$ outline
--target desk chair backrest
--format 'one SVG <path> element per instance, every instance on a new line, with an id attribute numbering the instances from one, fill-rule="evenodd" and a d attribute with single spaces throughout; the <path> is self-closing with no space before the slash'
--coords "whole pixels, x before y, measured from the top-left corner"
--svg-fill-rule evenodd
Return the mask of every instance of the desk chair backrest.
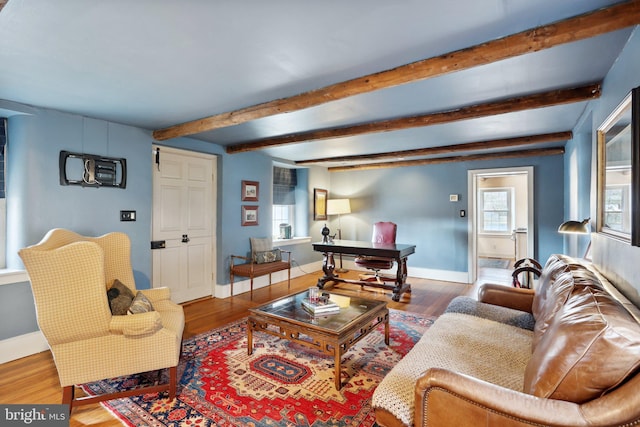
<path id="1" fill-rule="evenodd" d="M 395 243 L 396 238 L 397 226 L 394 222 L 376 222 L 373 226 L 372 243 Z"/>

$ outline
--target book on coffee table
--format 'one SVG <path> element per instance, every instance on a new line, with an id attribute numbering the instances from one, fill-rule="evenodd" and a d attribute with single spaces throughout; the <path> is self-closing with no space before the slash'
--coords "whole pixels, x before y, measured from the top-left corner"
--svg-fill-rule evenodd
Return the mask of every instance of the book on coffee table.
<path id="1" fill-rule="evenodd" d="M 331 301 L 322 299 L 317 302 L 313 302 L 306 298 L 302 300 L 302 307 L 312 314 L 317 315 L 323 314 L 321 315 L 337 313 L 340 311 L 340 307 L 335 303 Z"/>

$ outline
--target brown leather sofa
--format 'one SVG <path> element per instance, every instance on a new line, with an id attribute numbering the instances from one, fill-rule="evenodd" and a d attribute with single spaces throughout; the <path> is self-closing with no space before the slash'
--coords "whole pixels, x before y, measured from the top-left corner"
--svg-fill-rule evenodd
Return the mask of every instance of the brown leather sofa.
<path id="1" fill-rule="evenodd" d="M 379 426 L 553 426 L 628 426 L 640 424 L 640 310 L 614 288 L 594 267 L 561 255 L 553 255 L 546 264 L 535 291 L 488 284 L 481 288 L 477 300 L 466 297 L 457 298 L 414 347 L 385 377 L 374 393 L 372 402 Z"/>

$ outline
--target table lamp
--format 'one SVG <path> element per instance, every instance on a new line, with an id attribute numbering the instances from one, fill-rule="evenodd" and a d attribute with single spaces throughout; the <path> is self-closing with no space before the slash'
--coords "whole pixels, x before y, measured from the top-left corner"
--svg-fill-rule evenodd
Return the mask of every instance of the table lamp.
<path id="1" fill-rule="evenodd" d="M 338 230 L 338 239 L 341 240 L 341 215 L 351 213 L 350 204 L 349 199 L 328 199 L 327 202 L 327 215 L 338 215 L 339 226 Z M 339 268 L 335 269 L 336 272 L 347 272 L 348 270 L 343 268 L 342 254 L 340 254 L 340 261 Z"/>

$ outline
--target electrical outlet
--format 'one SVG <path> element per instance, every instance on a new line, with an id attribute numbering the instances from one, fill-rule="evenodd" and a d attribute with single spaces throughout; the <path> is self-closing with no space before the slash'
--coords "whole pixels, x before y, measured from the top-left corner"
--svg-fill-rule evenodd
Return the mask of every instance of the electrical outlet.
<path id="1" fill-rule="evenodd" d="M 134 210 L 121 210 L 120 213 L 120 221 L 136 221 L 136 211 Z"/>

